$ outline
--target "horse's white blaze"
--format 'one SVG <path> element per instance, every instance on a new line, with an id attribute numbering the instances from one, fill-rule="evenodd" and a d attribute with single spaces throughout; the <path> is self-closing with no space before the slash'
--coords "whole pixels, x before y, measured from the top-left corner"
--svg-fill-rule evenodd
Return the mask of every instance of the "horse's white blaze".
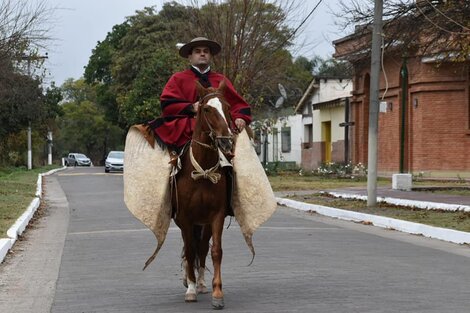
<path id="1" fill-rule="evenodd" d="M 212 98 L 207 102 L 207 106 L 208 105 L 216 109 L 222 117 L 228 126 L 228 123 L 226 119 L 225 115 L 222 108 L 222 104 L 218 98 Z M 229 132 L 231 133 L 230 129 L 229 127 Z"/>
<path id="2" fill-rule="evenodd" d="M 195 282 L 193 282 L 188 279 L 187 278 L 188 287 L 186 293 L 187 294 L 196 294 L 196 286 Z"/>

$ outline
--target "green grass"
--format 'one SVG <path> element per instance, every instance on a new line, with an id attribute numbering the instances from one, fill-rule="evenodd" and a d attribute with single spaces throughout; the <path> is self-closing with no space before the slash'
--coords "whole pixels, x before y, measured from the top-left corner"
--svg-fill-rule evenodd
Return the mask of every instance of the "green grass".
<path id="1" fill-rule="evenodd" d="M 58 167 L 57 165 L 52 165 L 33 169 L 29 171 L 24 168 L 0 168 L 0 238 L 6 237 L 6 232 L 11 226 L 26 209 L 33 199 L 34 199 L 37 186 L 38 173 L 43 173 Z"/>
<path id="2" fill-rule="evenodd" d="M 276 176 L 268 176 L 268 178 L 274 191 L 308 190 L 322 190 L 351 187 L 367 187 L 367 183 L 366 178 L 357 178 L 353 179 L 347 178 L 329 178 L 317 176 L 302 176 L 292 173 L 284 173 Z M 378 181 L 378 186 L 384 186 L 391 185 L 391 180 L 383 178 L 379 178 Z"/>

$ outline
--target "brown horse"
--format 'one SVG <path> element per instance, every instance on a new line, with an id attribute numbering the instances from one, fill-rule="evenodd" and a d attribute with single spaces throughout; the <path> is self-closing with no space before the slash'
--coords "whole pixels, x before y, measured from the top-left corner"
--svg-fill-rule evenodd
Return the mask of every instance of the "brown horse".
<path id="1" fill-rule="evenodd" d="M 224 305 L 221 274 L 222 248 L 222 233 L 228 205 L 227 191 L 229 181 L 226 175 L 229 169 L 224 167 L 221 163 L 221 153 L 229 158 L 233 156 L 233 133 L 230 127 L 231 123 L 228 104 L 223 97 L 225 86 L 223 80 L 217 89 L 210 87 L 206 89 L 197 82 L 197 87 L 200 98 L 200 104 L 196 116 L 196 124 L 191 141 L 181 157 L 181 168 L 174 178 L 172 193 L 172 205 L 174 214 L 174 221 L 181 230 L 184 243 L 183 253 L 186 276 L 186 287 L 185 302 L 197 302 L 197 293 L 208 293 L 204 279 L 205 263 L 209 248 L 209 241 L 212 237 L 211 255 L 214 268 L 212 286 L 212 305 L 214 309 L 222 309 Z M 198 271 L 197 282 L 194 268 Z"/>

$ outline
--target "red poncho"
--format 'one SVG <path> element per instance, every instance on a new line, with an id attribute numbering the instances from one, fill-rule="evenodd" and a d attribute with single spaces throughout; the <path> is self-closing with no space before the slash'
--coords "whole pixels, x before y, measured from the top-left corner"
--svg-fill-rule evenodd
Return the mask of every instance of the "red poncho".
<path id="1" fill-rule="evenodd" d="M 162 111 L 162 116 L 154 120 L 149 123 L 154 130 L 157 140 L 167 146 L 174 148 L 180 148 L 190 140 L 195 124 L 194 113 L 191 105 L 196 102 L 198 97 L 195 82 L 199 79 L 192 70 L 189 69 L 182 72 L 174 73 L 165 86 L 161 95 L 160 99 Z M 221 74 L 210 71 L 207 76 L 211 86 L 217 88 L 223 79 L 226 83 L 225 98 L 231 106 L 230 111 L 233 120 L 240 118 L 244 120 L 248 126 L 251 121 L 251 112 L 249 104 L 236 92 L 231 82 Z"/>

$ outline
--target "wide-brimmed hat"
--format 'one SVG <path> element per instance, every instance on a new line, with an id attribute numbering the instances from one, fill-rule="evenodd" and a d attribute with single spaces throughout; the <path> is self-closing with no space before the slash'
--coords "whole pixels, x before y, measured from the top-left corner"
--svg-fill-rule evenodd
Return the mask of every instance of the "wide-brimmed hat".
<path id="1" fill-rule="evenodd" d="M 199 46 L 205 46 L 209 47 L 210 50 L 212 55 L 216 55 L 217 54 L 221 51 L 221 47 L 220 44 L 214 41 L 208 39 L 204 37 L 197 37 L 193 39 L 188 43 L 184 45 L 179 49 L 179 53 L 181 57 L 187 58 L 189 54 L 191 54 L 192 49 Z"/>

